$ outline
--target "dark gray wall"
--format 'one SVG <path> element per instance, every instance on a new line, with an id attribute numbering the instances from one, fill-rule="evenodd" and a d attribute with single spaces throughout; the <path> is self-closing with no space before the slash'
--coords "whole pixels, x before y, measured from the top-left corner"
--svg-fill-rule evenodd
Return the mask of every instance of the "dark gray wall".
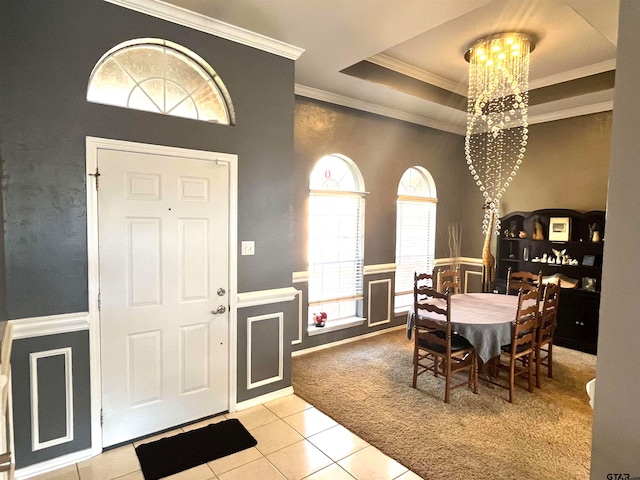
<path id="1" fill-rule="evenodd" d="M 295 243 L 296 247 L 295 268 L 300 271 L 306 271 L 307 207 L 309 176 L 314 164 L 324 155 L 335 153 L 344 154 L 354 161 L 363 175 L 367 193 L 365 211 L 365 265 L 393 263 L 395 259 L 395 232 L 397 188 L 402 174 L 411 166 L 424 166 L 434 178 L 438 196 L 436 238 L 436 256 L 448 257 L 448 223 L 460 221 L 464 205 L 462 193 L 474 185 L 468 173 L 464 156 L 464 137 L 388 118 L 301 97 L 296 97 L 295 128 Z"/>
<path id="2" fill-rule="evenodd" d="M 238 154 L 238 241 L 255 240 L 255 256 L 238 256 L 238 292 L 244 292 L 286 287 L 291 285 L 292 181 L 294 93 L 294 61 L 167 22 L 99 0 L 0 0 L 0 159 L 2 163 L 6 266 L 0 277 L 6 280 L 7 317 L 11 319 L 87 311 L 88 307 L 85 166 L 85 138 L 90 136 L 227 153 Z M 149 37 L 167 39 L 195 52 L 214 68 L 230 91 L 236 114 L 236 126 L 232 127 L 85 102 L 87 85 L 92 68 L 108 50 L 126 40 Z M 21 467 L 87 447 L 76 442 L 32 453 L 29 441 L 30 419 L 20 410 L 15 414 L 16 456 Z M 31 352 L 54 349 L 59 337 L 71 342 L 77 335 L 65 334 L 17 341 L 13 358 L 20 365 Z M 248 393 L 239 381 L 239 400 L 290 386 L 290 356 L 285 356 L 285 379 Z M 29 401 L 29 374 L 22 369 L 13 378 L 14 405 Z M 297 303 L 285 311 L 285 330 L 291 332 L 297 318 Z M 82 383 L 75 391 L 89 395 L 89 375 L 77 377 Z M 86 415 L 74 419 L 78 428 L 90 431 L 90 417 Z M 237 358 L 246 359 L 246 339 L 238 338 Z M 88 350 L 88 336 L 85 331 L 77 348 Z M 88 354 L 73 359 L 88 368 Z M 57 426 L 50 422 L 46 435 L 56 435 Z M 54 360 L 46 367 L 56 369 Z M 265 359 L 271 367 L 274 359 Z"/>
<path id="3" fill-rule="evenodd" d="M 529 143 L 524 162 L 502 202 L 504 213 L 523 210 L 528 211 L 547 208 L 565 208 L 581 211 L 606 210 L 609 162 L 611 146 L 611 129 L 612 111 L 604 112 L 530 126 Z"/>
<path id="4" fill-rule="evenodd" d="M 287 254 L 274 256 L 273 251 L 291 251 L 291 169 L 293 142 L 293 61 L 119 7 L 100 0 L 0 0 L 0 156 L 3 166 L 7 302 L 9 319 L 87 310 L 87 266 L 85 177 L 85 136 L 92 136 L 239 154 L 239 240 L 256 240 L 256 256 L 238 258 L 238 291 L 250 291 L 290 285 L 292 261 Z M 231 127 L 89 103 L 85 101 L 88 78 L 95 64 L 106 51 L 123 41 L 143 37 L 165 38 L 196 52 L 215 69 L 228 87 L 237 115 L 237 126 Z"/>

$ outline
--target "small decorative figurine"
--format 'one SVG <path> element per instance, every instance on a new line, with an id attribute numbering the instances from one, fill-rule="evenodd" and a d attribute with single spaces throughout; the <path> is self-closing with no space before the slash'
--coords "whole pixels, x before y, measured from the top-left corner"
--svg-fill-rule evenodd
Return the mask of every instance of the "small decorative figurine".
<path id="1" fill-rule="evenodd" d="M 556 258 L 555 262 L 556 264 L 560 264 L 564 263 L 562 260 L 566 253 L 566 249 L 560 250 L 562 251 L 551 248 Z"/>
<path id="2" fill-rule="evenodd" d="M 325 312 L 321 312 L 319 313 L 314 313 L 313 315 L 314 325 L 317 327 L 323 327 L 325 326 L 325 322 L 327 318 L 327 314 Z"/>
<path id="3" fill-rule="evenodd" d="M 534 228 L 533 237 L 531 237 L 535 240 L 544 240 L 544 236 L 541 221 L 537 218 L 535 218 L 533 224 Z"/>

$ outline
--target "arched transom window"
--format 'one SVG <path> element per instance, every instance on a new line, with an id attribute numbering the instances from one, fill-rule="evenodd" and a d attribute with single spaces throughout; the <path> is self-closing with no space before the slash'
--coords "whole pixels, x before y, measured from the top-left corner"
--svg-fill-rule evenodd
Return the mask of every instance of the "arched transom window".
<path id="1" fill-rule="evenodd" d="M 359 170 L 353 161 L 342 155 L 334 154 L 325 156 L 317 162 L 310 175 L 308 260 L 309 264 L 309 283 L 308 288 L 310 324 L 314 313 L 323 312 L 327 314 L 327 325 L 359 316 L 363 294 L 364 212 L 364 182 Z"/>
<path id="2" fill-rule="evenodd" d="M 437 196 L 435 184 L 432 177 L 424 167 L 415 166 L 406 170 L 401 179 L 398 187 L 396 233 L 396 265 L 395 288 L 395 311 L 402 310 L 409 307 L 413 300 L 413 278 L 414 272 L 425 273 L 431 273 L 434 265 L 435 249 L 435 237 Z"/>
<path id="3" fill-rule="evenodd" d="M 90 76 L 86 100 L 93 102 L 229 125 L 235 125 L 235 115 L 229 94 L 222 81 L 216 73 L 202 58 L 185 48 L 166 40 L 156 39 L 137 39 L 118 45 L 105 54 L 95 66 Z"/>

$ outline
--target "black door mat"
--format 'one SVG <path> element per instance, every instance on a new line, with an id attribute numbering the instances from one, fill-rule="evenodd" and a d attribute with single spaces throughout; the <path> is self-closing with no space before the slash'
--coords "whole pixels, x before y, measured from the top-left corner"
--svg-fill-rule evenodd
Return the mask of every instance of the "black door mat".
<path id="1" fill-rule="evenodd" d="M 194 467 L 257 445 L 257 441 L 237 419 L 229 419 L 205 427 L 148 443 L 139 445 L 135 450 L 138 457 L 145 480 L 156 480 Z"/>

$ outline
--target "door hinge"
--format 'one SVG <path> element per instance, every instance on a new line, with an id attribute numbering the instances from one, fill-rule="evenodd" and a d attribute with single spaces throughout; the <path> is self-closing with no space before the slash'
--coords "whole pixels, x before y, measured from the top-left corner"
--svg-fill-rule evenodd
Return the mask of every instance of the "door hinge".
<path id="1" fill-rule="evenodd" d="M 101 175 L 99 172 L 99 170 L 97 166 L 96 169 L 95 173 L 91 173 L 87 175 L 95 177 L 95 182 L 96 190 L 100 189 L 99 188 L 99 178 Z"/>
<path id="2" fill-rule="evenodd" d="M 101 310 L 101 294 L 98 294 L 98 310 Z"/>
<path id="3" fill-rule="evenodd" d="M 104 413 L 102 408 L 101 407 L 100 414 L 100 425 L 103 426 L 104 424 Z"/>

